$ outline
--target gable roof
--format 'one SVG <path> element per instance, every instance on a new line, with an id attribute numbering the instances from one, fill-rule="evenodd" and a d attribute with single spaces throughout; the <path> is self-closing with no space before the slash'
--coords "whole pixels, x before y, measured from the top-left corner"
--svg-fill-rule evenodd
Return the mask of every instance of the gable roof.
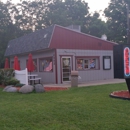
<path id="1" fill-rule="evenodd" d="M 7 48 L 5 52 L 5 56 L 8 56 L 21 54 L 35 51 L 44 49 L 48 48 L 50 42 L 50 38 L 51 39 L 54 27 L 54 25 L 47 28 L 43 29 L 41 29 L 39 30 L 23 36 L 12 40 L 10 41 L 9 42 Z"/>
<path id="2" fill-rule="evenodd" d="M 117 45 L 117 43 L 106 40 L 104 40 L 100 38 L 90 35 L 77 31 L 64 27 L 57 25 L 55 25 L 54 33 L 53 34 L 50 44 L 49 48 L 54 49 L 54 48 L 59 49 L 67 49 L 84 50 L 113 50 L 113 46 L 116 45 Z"/>
<path id="3" fill-rule="evenodd" d="M 49 49 L 76 49 L 93 50 L 113 50 L 113 46 L 118 44 L 116 43 L 105 40 L 103 40 L 94 36 L 89 35 L 81 32 L 78 32 L 74 30 L 64 27 L 58 25 L 54 25 L 47 28 L 36 31 L 18 38 L 13 40 L 9 41 L 8 46 L 5 53 L 5 56 L 17 55 L 20 54 L 33 52 L 38 50 Z"/>

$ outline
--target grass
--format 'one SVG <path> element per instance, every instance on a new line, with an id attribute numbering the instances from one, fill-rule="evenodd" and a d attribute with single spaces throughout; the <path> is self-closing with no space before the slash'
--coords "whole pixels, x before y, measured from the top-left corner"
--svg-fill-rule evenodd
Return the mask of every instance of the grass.
<path id="1" fill-rule="evenodd" d="M 0 88 L 0 130 L 130 130 L 130 124 L 129 122 L 130 118 L 130 101 L 126 100 L 118 99 L 109 97 L 109 94 L 114 91 L 121 90 L 127 90 L 126 83 L 120 83 L 122 84 L 104 85 L 87 87 L 79 88 L 71 88 L 65 91 L 54 91 L 42 93 L 21 94 L 19 93 L 10 93 L 2 92 L 2 88 Z"/>

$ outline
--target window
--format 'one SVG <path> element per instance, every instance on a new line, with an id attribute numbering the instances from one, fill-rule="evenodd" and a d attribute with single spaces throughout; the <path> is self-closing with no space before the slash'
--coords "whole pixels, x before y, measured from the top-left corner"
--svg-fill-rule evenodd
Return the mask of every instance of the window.
<path id="1" fill-rule="evenodd" d="M 95 69 L 99 69 L 99 58 L 77 58 L 76 61 L 76 66 L 77 70 L 86 70 Z"/>
<path id="2" fill-rule="evenodd" d="M 41 58 L 43 59 L 39 59 L 39 64 L 40 66 L 39 71 L 42 72 L 42 71 L 47 72 L 53 71 L 53 69 L 52 58 Z"/>
<path id="3" fill-rule="evenodd" d="M 111 56 L 103 56 L 103 69 L 106 70 L 110 70 L 111 68 Z"/>
<path id="4" fill-rule="evenodd" d="M 77 69 L 81 70 L 80 69 L 82 70 L 83 68 L 83 59 L 77 59 Z"/>
<path id="5" fill-rule="evenodd" d="M 89 61 L 85 59 L 84 62 L 84 68 L 87 69 L 89 68 Z"/>

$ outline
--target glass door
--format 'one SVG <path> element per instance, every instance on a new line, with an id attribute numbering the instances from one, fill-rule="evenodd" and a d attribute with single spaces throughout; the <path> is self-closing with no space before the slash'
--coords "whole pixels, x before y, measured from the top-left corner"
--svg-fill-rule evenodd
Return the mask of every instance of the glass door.
<path id="1" fill-rule="evenodd" d="M 71 61 L 71 57 L 62 57 L 62 80 L 63 82 L 68 81 L 70 81 L 71 71 L 71 65 L 72 67 L 71 63 L 72 65 Z"/>

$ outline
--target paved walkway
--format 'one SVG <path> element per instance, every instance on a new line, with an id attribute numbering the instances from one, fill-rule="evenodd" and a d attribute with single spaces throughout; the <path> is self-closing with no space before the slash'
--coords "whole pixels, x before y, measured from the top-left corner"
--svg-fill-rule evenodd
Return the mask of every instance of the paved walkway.
<path id="1" fill-rule="evenodd" d="M 78 84 L 78 87 L 92 86 L 98 85 L 109 84 L 121 83 L 125 83 L 125 79 L 106 79 L 108 80 L 104 80 L 92 81 L 86 82 L 84 83 L 82 82 Z M 71 82 L 67 82 L 69 83 L 57 84 L 44 84 L 45 87 L 71 87 Z"/>

